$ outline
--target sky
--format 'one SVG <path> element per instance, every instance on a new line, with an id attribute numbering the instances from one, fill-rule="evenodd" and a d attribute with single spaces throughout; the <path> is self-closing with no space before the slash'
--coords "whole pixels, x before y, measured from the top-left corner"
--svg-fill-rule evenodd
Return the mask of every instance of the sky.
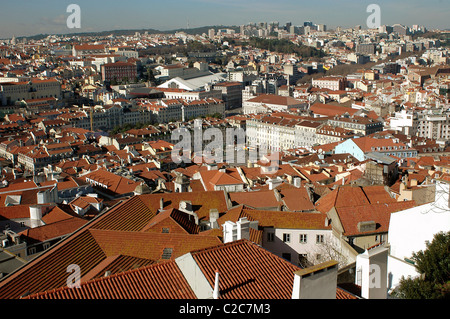
<path id="1" fill-rule="evenodd" d="M 13 0 L 2 0 L 0 15 L 0 39 L 41 34 L 59 34 L 130 29 L 146 29 L 169 30 L 188 27 L 192 28 L 215 25 L 241 25 L 253 22 L 267 22 L 276 21 L 283 25 L 287 22 L 302 26 L 304 21 L 311 21 L 318 24 L 326 24 L 330 29 L 337 26 L 348 27 L 360 25 L 365 29 L 367 19 L 372 12 L 367 12 L 367 6 L 372 3 L 379 5 L 381 14 L 381 25 L 391 25 L 397 23 L 409 26 L 414 24 L 423 25 L 429 29 L 450 29 L 450 0 L 319 0 L 161 0 Z M 81 10 L 81 29 L 71 29 L 67 27 L 67 20 L 71 13 L 66 11 L 69 4 L 78 4 Z"/>

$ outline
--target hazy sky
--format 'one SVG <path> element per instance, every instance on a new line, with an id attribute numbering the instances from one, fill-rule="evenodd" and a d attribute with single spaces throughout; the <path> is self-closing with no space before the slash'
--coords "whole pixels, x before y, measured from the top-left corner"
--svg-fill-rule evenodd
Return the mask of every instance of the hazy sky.
<path id="1" fill-rule="evenodd" d="M 164 0 L 107 0 L 2 0 L 0 15 L 0 38 L 10 38 L 43 33 L 48 34 L 100 31 L 123 29 L 141 29 L 149 28 L 166 30 L 189 27 L 196 27 L 214 25 L 239 25 L 251 22 L 266 22 L 277 21 L 282 25 L 289 21 L 294 25 L 302 25 L 304 21 L 325 24 L 330 27 L 340 26 L 347 27 L 358 25 L 365 27 L 367 18 L 370 14 L 366 12 L 367 6 L 372 3 L 380 5 L 381 11 L 381 24 L 391 25 L 397 23 L 410 26 L 414 24 L 423 25 L 430 29 L 436 28 L 443 29 L 450 29 L 450 0 L 323 0 L 319 1 L 311 0 Z M 78 4 L 81 9 L 81 29 L 67 29 L 66 21 L 70 13 L 65 12 L 70 3 Z"/>

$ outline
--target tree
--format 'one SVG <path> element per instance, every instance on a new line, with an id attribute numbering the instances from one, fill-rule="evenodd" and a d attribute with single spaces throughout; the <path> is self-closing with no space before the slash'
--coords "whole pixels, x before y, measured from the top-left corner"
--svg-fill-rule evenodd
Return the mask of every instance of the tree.
<path id="1" fill-rule="evenodd" d="M 448 299 L 450 296 L 450 232 L 441 232 L 435 235 L 431 243 L 427 242 L 425 250 L 414 253 L 411 259 L 414 261 L 416 268 L 420 275 L 415 278 L 409 278 L 402 277 L 399 285 L 393 292 L 393 296 L 404 299 Z"/>

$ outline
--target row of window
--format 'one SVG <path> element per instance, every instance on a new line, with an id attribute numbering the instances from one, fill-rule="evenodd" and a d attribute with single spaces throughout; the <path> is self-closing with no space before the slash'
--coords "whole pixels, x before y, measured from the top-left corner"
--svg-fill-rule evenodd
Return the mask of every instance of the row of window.
<path id="1" fill-rule="evenodd" d="M 308 242 L 308 235 L 306 234 L 299 234 L 299 243 L 303 243 L 304 244 Z M 291 234 L 289 233 L 283 233 L 283 242 L 286 243 L 291 243 Z M 324 235 L 322 234 L 317 234 L 316 237 L 316 244 L 320 244 L 324 243 Z M 275 233 L 267 233 L 267 242 L 274 242 L 275 238 Z"/>
<path id="2" fill-rule="evenodd" d="M 309 261 L 308 258 L 311 257 L 307 255 L 309 254 L 298 254 L 298 258 L 297 263 L 299 266 L 304 267 L 309 265 Z M 282 253 L 281 255 L 283 259 L 285 259 L 291 262 L 295 262 L 295 260 L 291 260 L 291 253 Z M 322 254 L 315 254 L 315 256 L 311 256 L 318 262 L 321 261 L 323 257 Z"/>

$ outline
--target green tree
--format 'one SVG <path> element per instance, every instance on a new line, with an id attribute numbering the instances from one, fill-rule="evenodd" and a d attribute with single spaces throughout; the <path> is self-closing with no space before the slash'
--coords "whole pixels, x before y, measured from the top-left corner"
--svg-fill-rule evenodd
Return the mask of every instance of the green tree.
<path id="1" fill-rule="evenodd" d="M 448 299 L 450 296 L 450 232 L 441 232 L 435 235 L 431 243 L 427 242 L 425 250 L 414 253 L 411 259 L 415 262 L 416 269 L 421 275 L 416 278 L 402 278 L 398 287 L 394 290 L 393 295 L 399 298 L 406 299 Z"/>

